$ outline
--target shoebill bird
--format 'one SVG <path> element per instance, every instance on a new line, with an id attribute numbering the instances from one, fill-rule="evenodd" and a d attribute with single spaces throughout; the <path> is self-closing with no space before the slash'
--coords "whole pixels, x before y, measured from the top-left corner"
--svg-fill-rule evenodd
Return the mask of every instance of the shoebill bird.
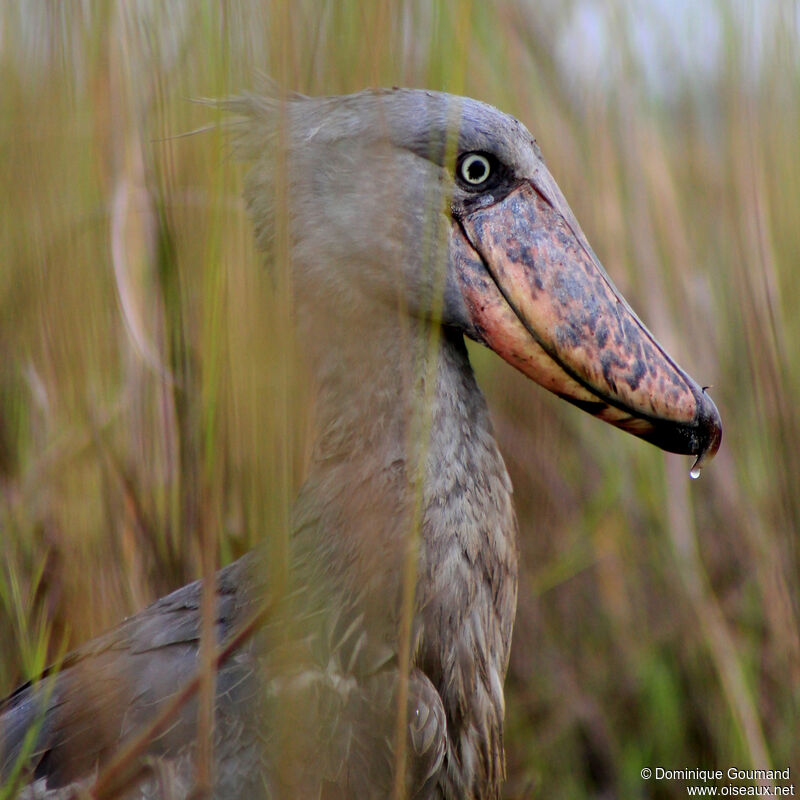
<path id="1" fill-rule="evenodd" d="M 518 552 L 512 489 L 465 346 L 465 336 L 488 347 L 534 381 L 581 409 L 668 451 L 697 456 L 696 468 L 715 454 L 721 439 L 721 422 L 712 400 L 670 357 L 627 304 L 598 261 L 529 133 L 520 122 L 481 102 L 440 93 L 397 89 L 326 98 L 246 96 L 227 102 L 236 153 L 252 163 L 244 190 L 260 247 L 273 252 L 278 203 L 286 223 L 298 334 L 310 357 L 316 384 L 316 437 L 308 475 L 293 507 L 288 583 L 277 597 L 264 556 L 253 553 L 218 572 L 217 640 L 224 645 L 262 603 L 271 606 L 266 622 L 218 664 L 211 791 L 215 798 L 338 797 L 498 798 L 504 777 L 503 692 L 516 605 Z M 19 689 L 3 702 L 0 720 L 0 762 L 6 780 L 14 773 L 27 796 L 68 797 L 69 786 L 89 787 L 111 758 L 177 694 L 198 669 L 200 582 L 176 591 L 66 657 L 57 671 Z M 192 698 L 148 746 L 127 797 L 186 797 L 193 788 L 197 706 Z"/>

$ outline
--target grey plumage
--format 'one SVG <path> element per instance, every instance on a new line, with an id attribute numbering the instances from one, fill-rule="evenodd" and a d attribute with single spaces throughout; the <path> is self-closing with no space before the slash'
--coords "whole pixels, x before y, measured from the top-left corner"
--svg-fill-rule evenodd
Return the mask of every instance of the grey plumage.
<path id="1" fill-rule="evenodd" d="M 467 357 L 464 335 L 485 343 L 532 378 L 597 415 L 670 449 L 703 454 L 719 445 L 719 424 L 713 404 L 657 347 L 602 271 L 528 132 L 518 121 L 476 101 L 428 92 L 395 89 L 335 98 L 245 96 L 223 104 L 239 118 L 232 126 L 235 151 L 252 163 L 244 191 L 260 245 L 269 255 L 276 227 L 287 224 L 298 330 L 318 384 L 317 435 L 308 476 L 293 508 L 288 591 L 273 599 L 262 557 L 254 553 L 219 572 L 218 637 L 223 641 L 265 600 L 275 604 L 264 628 L 219 669 L 214 797 L 385 797 L 392 790 L 404 573 L 410 547 L 415 568 L 404 784 L 409 796 L 424 798 L 497 798 L 504 778 L 503 694 L 517 594 L 517 534 L 508 476 Z M 28 766 L 29 795 L 84 781 L 190 677 L 196 668 L 201 586 L 197 582 L 175 592 L 69 656 L 60 674 L 19 690 L 0 708 L 0 768 L 8 774 L 33 723 L 42 720 Z M 151 744 L 152 768 L 132 796 L 184 796 L 191 791 L 195 707 L 189 703 L 169 731 Z M 590 343 L 576 321 L 564 344 L 548 342 L 548 308 L 557 307 L 563 330 L 584 291 L 608 294 L 614 318 L 602 323 L 618 333 Z M 652 374 L 676 387 L 662 409 L 615 373 L 610 350 L 620 365 L 626 352 L 652 353 Z M 499 246 L 504 232 L 485 217 L 524 200 L 530 213 L 530 240 Z M 580 269 L 538 315 L 521 304 L 542 301 L 539 252 L 557 260 L 566 282 L 573 260 Z M 476 188 L 457 173 L 464 153 L 484 154 L 492 178 Z M 588 355 L 597 346 L 604 366 L 577 367 L 573 350 L 579 332 Z M 520 285 L 506 275 L 513 268 L 528 270 Z M 584 310 L 576 318 L 583 327 L 596 325 Z M 556 230 L 540 227 L 551 214 Z"/>

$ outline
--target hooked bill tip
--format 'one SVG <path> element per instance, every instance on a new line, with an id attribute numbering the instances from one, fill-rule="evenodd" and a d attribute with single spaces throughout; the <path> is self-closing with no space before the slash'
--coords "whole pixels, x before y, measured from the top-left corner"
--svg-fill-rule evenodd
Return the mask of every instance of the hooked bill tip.
<path id="1" fill-rule="evenodd" d="M 713 401 L 706 391 L 707 387 L 703 387 L 701 396 L 702 404 L 699 423 L 703 432 L 703 446 L 697 456 L 689 474 L 691 479 L 695 480 L 699 478 L 704 465 L 714 457 L 720 447 L 722 436 L 722 428 L 720 416 Z"/>

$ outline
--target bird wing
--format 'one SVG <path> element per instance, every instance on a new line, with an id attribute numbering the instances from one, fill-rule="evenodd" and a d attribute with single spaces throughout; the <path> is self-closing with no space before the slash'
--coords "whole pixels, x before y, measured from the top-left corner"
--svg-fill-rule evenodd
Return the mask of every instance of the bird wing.
<path id="1" fill-rule="evenodd" d="M 51 669 L 37 680 L 22 686 L 0 703 L 0 777 L 7 779 L 22 758 L 26 774 L 36 778 L 47 776 L 48 786 L 62 786 L 91 773 L 117 749 L 122 741 L 147 723 L 196 673 L 200 626 L 201 581 L 196 581 L 175 591 L 67 656 L 58 669 Z M 217 574 L 217 636 L 222 641 L 233 630 L 249 602 L 245 594 L 247 561 L 243 558 Z M 254 691 L 252 661 L 244 651 L 221 666 L 217 677 L 219 699 L 224 704 L 243 704 L 247 693 Z M 149 752 L 155 755 L 175 754 L 193 739 L 197 704 L 189 702 L 181 709 L 169 729 L 152 744 Z"/>
<path id="2" fill-rule="evenodd" d="M 391 792 L 395 764 L 394 729 L 398 675 L 390 647 L 372 673 L 348 674 L 344 660 L 352 667 L 353 657 L 344 641 L 354 634 L 336 637 L 328 643 L 326 660 L 293 667 L 286 673 L 276 672 L 276 626 L 271 624 L 220 664 L 216 677 L 215 735 L 215 796 L 381 797 Z M 0 704 L 0 778 L 8 781 L 24 763 L 21 782 L 44 787 L 30 796 L 58 800 L 71 796 L 75 786 L 85 787 L 122 745 L 146 726 L 197 675 L 202 581 L 197 581 L 175 591 L 67 656 L 59 668 L 16 690 Z M 406 782 L 408 797 L 433 797 L 447 746 L 445 712 L 437 690 L 422 672 L 414 668 L 409 679 Z M 192 698 L 179 709 L 168 727 L 149 744 L 146 754 L 150 768 L 138 790 L 141 797 L 187 796 L 193 787 L 197 702 Z M 254 595 L 263 603 L 263 593 L 253 591 L 252 553 L 217 573 L 217 639 L 223 643 L 252 615 Z M 340 611 L 331 616 L 341 623 Z"/>

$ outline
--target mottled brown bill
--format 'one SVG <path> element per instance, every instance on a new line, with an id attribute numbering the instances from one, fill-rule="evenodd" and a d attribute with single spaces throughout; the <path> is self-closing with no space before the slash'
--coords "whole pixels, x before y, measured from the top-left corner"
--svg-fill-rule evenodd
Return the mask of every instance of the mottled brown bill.
<path id="1" fill-rule="evenodd" d="M 498 202 L 468 212 L 460 218 L 460 229 L 454 232 L 462 294 L 479 337 L 504 359 L 549 390 L 595 416 L 671 452 L 697 456 L 692 475 L 717 452 L 721 439 L 721 420 L 712 399 L 668 355 L 623 299 L 595 256 L 546 170 L 538 187 L 526 181 Z"/>

